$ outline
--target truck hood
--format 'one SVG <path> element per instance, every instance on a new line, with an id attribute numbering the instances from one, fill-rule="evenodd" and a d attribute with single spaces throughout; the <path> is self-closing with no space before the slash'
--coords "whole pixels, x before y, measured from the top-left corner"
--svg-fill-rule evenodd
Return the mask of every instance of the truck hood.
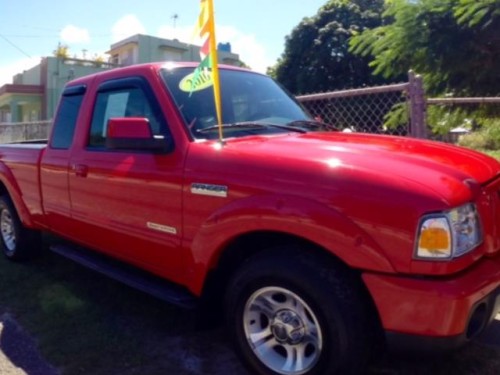
<path id="1" fill-rule="evenodd" d="M 221 205 L 223 214 L 210 216 L 224 222 L 220 217 L 245 218 L 254 217 L 256 222 L 269 220 L 264 228 L 271 222 L 274 229 L 286 231 L 293 225 L 293 234 L 315 241 L 321 238 L 325 248 L 341 252 L 350 259 L 345 261 L 355 267 L 371 269 L 373 263 L 360 261 L 360 254 L 377 254 L 375 258 L 388 260 L 394 270 L 411 273 L 412 255 L 417 227 L 422 215 L 448 210 L 469 202 L 478 202 L 487 188 L 488 182 L 500 177 L 500 165 L 498 161 L 480 153 L 442 143 L 399 137 L 330 132 L 300 134 L 296 133 L 267 136 L 252 136 L 228 139 L 222 147 L 215 141 L 196 142 L 192 145 L 186 168 L 186 184 L 199 183 L 212 187 L 223 187 L 227 189 L 229 200 L 189 200 L 197 209 L 209 205 Z M 435 274 L 439 272 L 443 274 L 456 272 L 466 266 L 466 260 L 451 264 L 443 261 L 442 266 L 427 262 L 418 272 Z M 350 251 L 360 238 L 372 250 L 365 252 Z M 318 237 L 309 237 L 319 227 Z M 248 215 L 256 210 L 260 213 L 256 216 Z M 344 225 L 353 231 L 343 232 Z"/>
<path id="2" fill-rule="evenodd" d="M 500 175 L 500 163 L 491 157 L 471 150 L 443 143 L 399 137 L 348 133 L 309 133 L 270 137 L 258 137 L 234 139 L 227 144 L 239 153 L 250 153 L 252 159 L 262 157 L 268 165 L 275 161 L 282 168 L 292 168 L 298 171 L 306 169 L 310 171 L 327 168 L 336 171 L 342 175 L 351 177 L 362 174 L 365 180 L 369 175 L 374 181 L 392 181 L 399 184 L 403 181 L 415 186 L 419 185 L 434 192 L 451 204 L 464 199 L 464 194 L 469 194 L 476 188 Z"/>

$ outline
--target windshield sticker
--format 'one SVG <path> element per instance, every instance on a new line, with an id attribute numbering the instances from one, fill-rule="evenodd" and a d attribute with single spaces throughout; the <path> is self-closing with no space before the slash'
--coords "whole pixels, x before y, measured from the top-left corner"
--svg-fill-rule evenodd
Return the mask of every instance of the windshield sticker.
<path id="1" fill-rule="evenodd" d="M 186 76 L 180 81 L 179 86 L 180 90 L 184 91 L 189 93 L 203 90 L 213 85 L 213 80 L 211 72 L 207 70 L 201 71 L 195 78 L 195 72 L 192 73 Z"/>

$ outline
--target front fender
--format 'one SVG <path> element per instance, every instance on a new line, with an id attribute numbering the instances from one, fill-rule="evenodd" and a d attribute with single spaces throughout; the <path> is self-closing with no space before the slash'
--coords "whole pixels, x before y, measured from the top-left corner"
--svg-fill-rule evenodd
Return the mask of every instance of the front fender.
<path id="1" fill-rule="evenodd" d="M 192 283 L 191 288 L 195 293 L 200 291 L 208 271 L 216 266 L 222 252 L 232 240 L 244 234 L 262 231 L 283 233 L 299 237 L 314 243 L 334 255 L 353 268 L 366 269 L 382 272 L 394 272 L 394 268 L 380 246 L 365 232 L 356 224 L 336 210 L 314 201 L 296 196 L 280 195 L 264 195 L 249 197 L 234 201 L 222 207 L 210 216 L 201 227 L 191 244 L 192 268 L 188 280 Z"/>

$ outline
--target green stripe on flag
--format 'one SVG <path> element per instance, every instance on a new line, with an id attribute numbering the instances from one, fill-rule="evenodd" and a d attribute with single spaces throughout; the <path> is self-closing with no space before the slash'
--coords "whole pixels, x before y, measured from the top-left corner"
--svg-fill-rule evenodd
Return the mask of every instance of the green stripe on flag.
<path id="1" fill-rule="evenodd" d="M 189 96 L 191 97 L 195 87 L 195 83 L 200 76 L 203 71 L 208 69 L 211 68 L 211 62 L 210 55 L 207 55 L 194 71 L 191 86 L 191 90 Z"/>

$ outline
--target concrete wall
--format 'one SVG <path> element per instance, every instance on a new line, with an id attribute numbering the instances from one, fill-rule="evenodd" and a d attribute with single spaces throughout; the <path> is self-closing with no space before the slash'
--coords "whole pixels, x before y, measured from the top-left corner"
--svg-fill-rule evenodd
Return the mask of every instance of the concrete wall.
<path id="1" fill-rule="evenodd" d="M 21 83 L 25 85 L 40 85 L 41 83 L 41 68 L 39 63 L 38 65 L 30 69 L 23 72 L 22 75 L 22 81 Z"/>

